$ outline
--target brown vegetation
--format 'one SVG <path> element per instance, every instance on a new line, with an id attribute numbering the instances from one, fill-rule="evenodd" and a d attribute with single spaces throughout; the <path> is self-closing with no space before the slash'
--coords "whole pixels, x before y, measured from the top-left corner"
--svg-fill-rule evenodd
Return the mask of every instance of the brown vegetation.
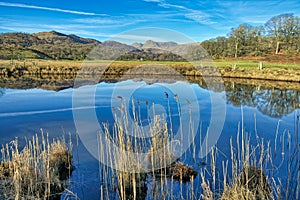
<path id="1" fill-rule="evenodd" d="M 60 140 L 54 140 L 51 144 L 43 135 L 40 142 L 38 136 L 34 136 L 32 140 L 27 142 L 26 146 L 20 151 L 18 144 L 18 140 L 14 140 L 11 145 L 7 144 L 1 149 L 2 159 L 0 166 L 0 199 L 57 199 L 66 188 L 68 184 L 67 180 L 71 175 L 74 168 L 72 164 L 72 156 L 69 148 L 64 139 Z"/>

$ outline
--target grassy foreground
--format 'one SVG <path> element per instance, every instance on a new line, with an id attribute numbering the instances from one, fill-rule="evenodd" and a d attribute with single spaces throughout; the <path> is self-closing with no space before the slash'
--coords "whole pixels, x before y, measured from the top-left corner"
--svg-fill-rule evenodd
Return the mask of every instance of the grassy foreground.
<path id="1" fill-rule="evenodd" d="M 81 74 L 118 75 L 129 74 L 141 74 L 145 75 L 150 74 L 159 74 L 163 75 L 172 73 L 187 76 L 221 76 L 227 78 L 241 78 L 267 80 L 274 80 L 300 82 L 300 65 L 298 62 L 284 63 L 280 62 L 276 63 L 266 61 L 262 62 L 255 60 L 244 60 L 218 60 L 214 62 L 210 62 L 200 61 L 191 63 L 187 62 L 177 62 L 145 61 L 93 61 L 88 61 L 84 62 L 80 61 L 64 61 L 42 60 L 32 60 L 18 61 L 0 60 L 0 76 L 10 76 L 43 75 L 47 74 L 60 75 L 76 75 L 79 69 Z"/>
<path id="2" fill-rule="evenodd" d="M 8 144 L 4 145 L 1 150 L 1 154 L 2 158 L 0 164 L 0 199 L 44 199 L 51 200 L 58 199 L 63 191 L 68 187 L 68 179 L 71 175 L 74 168 L 72 164 L 71 145 L 68 145 L 64 139 L 59 139 L 49 142 L 48 138 L 43 135 L 40 137 L 36 136 L 29 140 L 24 148 L 20 150 L 17 139 Z"/>

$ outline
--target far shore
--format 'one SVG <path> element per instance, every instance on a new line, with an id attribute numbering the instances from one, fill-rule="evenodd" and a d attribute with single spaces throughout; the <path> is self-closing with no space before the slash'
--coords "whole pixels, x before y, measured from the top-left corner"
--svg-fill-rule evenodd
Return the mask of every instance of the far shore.
<path id="1" fill-rule="evenodd" d="M 237 78 L 279 81 L 300 82 L 300 61 L 285 62 L 259 61 L 263 59 L 249 60 L 242 58 L 240 59 L 232 59 L 209 61 L 181 62 L 163 61 L 112 61 L 108 60 L 92 61 L 79 61 L 57 60 L 38 60 L 34 59 L 22 60 L 0 60 L 0 77 L 35 75 L 39 74 L 44 75 L 76 75 L 79 71 L 84 74 L 109 75 L 140 74 L 146 75 L 149 74 L 165 75 L 163 74 L 178 73 L 179 75 L 190 76 L 217 76 L 225 78 Z"/>

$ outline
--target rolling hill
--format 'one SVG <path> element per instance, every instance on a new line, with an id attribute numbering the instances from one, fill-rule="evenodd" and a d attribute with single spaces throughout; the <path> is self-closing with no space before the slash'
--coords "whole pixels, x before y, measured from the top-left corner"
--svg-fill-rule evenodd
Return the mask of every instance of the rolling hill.
<path id="1" fill-rule="evenodd" d="M 198 43 L 192 44 L 178 44 L 174 42 L 157 42 L 149 40 L 144 43 L 135 43 L 131 45 L 124 44 L 116 41 L 107 41 L 101 42 L 94 39 L 87 38 L 83 38 L 73 34 L 68 35 L 54 31 L 42 32 L 30 34 L 24 33 L 4 33 L 0 34 L 0 59 L 52 59 L 61 60 L 59 59 L 72 60 L 97 59 L 112 60 L 116 59 L 123 60 L 137 60 L 141 59 L 146 60 L 170 60 L 174 61 L 179 60 L 185 60 L 181 57 L 191 57 L 195 48 L 199 47 Z"/>

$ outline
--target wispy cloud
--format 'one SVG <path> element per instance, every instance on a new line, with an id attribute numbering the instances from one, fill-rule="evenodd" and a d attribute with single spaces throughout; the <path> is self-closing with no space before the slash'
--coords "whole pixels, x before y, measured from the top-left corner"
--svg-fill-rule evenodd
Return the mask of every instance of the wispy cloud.
<path id="1" fill-rule="evenodd" d="M 236 26 L 239 24 L 244 23 L 259 24 L 263 24 L 272 17 L 284 13 L 294 13 L 297 15 L 299 12 L 300 6 L 297 0 L 282 1 L 278 0 L 268 1 L 252 1 L 238 0 L 240 1 L 231 0 L 225 1 L 219 0 L 216 4 L 218 8 L 224 16 L 224 19 L 228 22 Z"/>
<path id="2" fill-rule="evenodd" d="M 210 24 L 214 24 L 216 22 L 214 22 L 210 19 L 210 15 L 200 10 L 192 9 L 182 5 L 174 4 L 169 3 L 164 0 L 145 0 L 143 1 L 148 2 L 157 3 L 157 5 L 164 8 L 168 8 L 168 9 L 172 8 L 181 12 L 178 13 L 182 15 L 186 18 L 202 24 L 206 24 L 206 25 Z"/>
<path id="3" fill-rule="evenodd" d="M 99 27 L 98 26 L 90 25 L 84 25 L 65 23 L 67 24 L 53 24 L 37 23 L 25 22 L 21 22 L 17 20 L 9 20 L 4 18 L 0 18 L 0 25 L 1 29 L 17 32 L 35 33 L 43 31 L 55 30 L 66 34 L 76 34 L 81 35 L 87 37 L 91 37 L 108 38 L 113 36 L 110 34 L 104 33 L 99 31 Z"/>
<path id="4" fill-rule="evenodd" d="M 104 16 L 107 14 L 100 14 L 89 12 L 77 11 L 73 10 L 69 10 L 57 8 L 46 7 L 31 5 L 15 3 L 12 3 L 0 2 L 0 6 L 13 7 L 25 8 L 32 9 L 46 10 L 58 12 L 69 13 L 73 14 L 82 15 L 96 16 L 99 15 Z"/>
<path id="5" fill-rule="evenodd" d="M 164 2 L 161 0 L 143 0 L 146 2 Z"/>
<path id="6" fill-rule="evenodd" d="M 130 16 L 125 16 L 127 17 L 121 16 L 113 16 L 107 17 L 104 16 L 100 17 L 92 17 L 75 19 L 72 21 L 86 26 L 91 24 L 99 27 L 100 28 L 112 28 L 123 27 L 147 21 L 146 19 L 138 18 L 140 17 Z"/>
<path id="7" fill-rule="evenodd" d="M 121 35 L 117 35 L 113 36 L 113 39 L 129 41 L 131 41 L 131 43 L 138 41 L 144 41 L 148 40 L 159 41 L 162 39 L 158 37 L 149 36 L 130 34 L 119 34 Z"/>

